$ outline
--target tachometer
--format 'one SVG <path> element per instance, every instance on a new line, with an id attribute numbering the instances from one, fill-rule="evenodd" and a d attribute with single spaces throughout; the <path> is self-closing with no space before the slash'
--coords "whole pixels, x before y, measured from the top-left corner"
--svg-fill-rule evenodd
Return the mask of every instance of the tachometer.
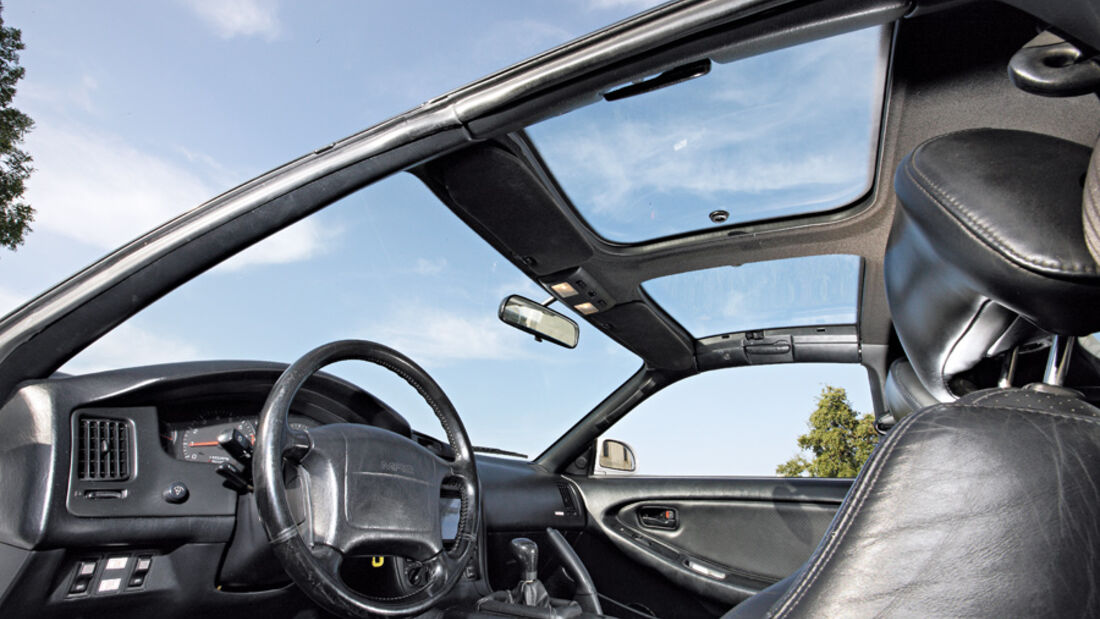
<path id="1" fill-rule="evenodd" d="M 232 460 L 230 455 L 222 449 L 218 442 L 218 437 L 223 433 L 235 428 L 251 440 L 255 441 L 255 426 L 253 421 L 246 419 L 238 421 L 207 426 L 190 428 L 184 431 L 180 444 L 180 454 L 183 459 L 189 461 L 212 463 L 220 463 Z"/>

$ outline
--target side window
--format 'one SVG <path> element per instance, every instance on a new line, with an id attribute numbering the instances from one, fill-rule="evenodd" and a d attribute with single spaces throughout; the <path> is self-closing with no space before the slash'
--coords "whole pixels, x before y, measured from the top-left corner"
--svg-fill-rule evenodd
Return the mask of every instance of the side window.
<path id="1" fill-rule="evenodd" d="M 614 455 L 622 449 L 611 440 L 624 442 L 633 451 L 633 472 L 606 470 L 598 464 L 622 458 L 597 458 L 596 475 L 703 476 L 786 476 L 853 477 L 877 440 L 872 424 L 873 412 L 867 370 L 855 364 L 779 364 L 764 366 L 731 368 L 703 373 L 669 386 L 641 403 L 600 437 L 599 452 Z M 799 445 L 826 445 L 821 456 Z"/>

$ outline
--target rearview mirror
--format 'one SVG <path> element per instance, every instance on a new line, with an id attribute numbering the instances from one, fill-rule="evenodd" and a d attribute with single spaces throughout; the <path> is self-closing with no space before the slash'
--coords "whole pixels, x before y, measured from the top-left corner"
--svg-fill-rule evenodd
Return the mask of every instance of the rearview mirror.
<path id="1" fill-rule="evenodd" d="M 518 295 L 511 295 L 502 302 L 498 314 L 500 319 L 507 324 L 534 335 L 537 341 L 546 340 L 568 348 L 575 348 L 579 340 L 579 328 L 576 322 L 561 314 L 534 301 Z"/>

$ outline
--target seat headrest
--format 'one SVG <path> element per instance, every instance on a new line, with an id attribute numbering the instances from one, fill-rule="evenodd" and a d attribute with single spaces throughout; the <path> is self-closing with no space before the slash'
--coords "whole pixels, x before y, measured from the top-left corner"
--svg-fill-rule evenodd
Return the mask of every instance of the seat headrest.
<path id="1" fill-rule="evenodd" d="M 894 179 L 899 202 L 885 260 L 887 295 L 897 334 L 920 379 L 934 396 L 942 400 L 953 398 L 947 383 L 951 376 L 974 366 L 981 358 L 1017 344 L 1007 339 L 1034 336 L 1014 323 L 1019 316 L 1042 331 L 1078 336 L 1100 330 L 1100 267 L 1086 246 L 1082 218 L 1082 183 L 1091 153 L 1087 147 L 1057 138 L 1020 131 L 989 129 L 975 129 L 941 136 L 923 143 L 901 162 Z"/>

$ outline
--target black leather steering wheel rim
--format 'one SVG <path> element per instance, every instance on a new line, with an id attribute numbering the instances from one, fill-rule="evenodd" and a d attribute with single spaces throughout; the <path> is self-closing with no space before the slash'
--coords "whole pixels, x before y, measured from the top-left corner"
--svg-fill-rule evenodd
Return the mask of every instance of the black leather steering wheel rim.
<path id="1" fill-rule="evenodd" d="M 275 383 L 260 415 L 253 464 L 257 508 L 273 549 L 290 577 L 309 597 L 331 613 L 347 617 L 402 616 L 422 612 L 434 606 L 456 585 L 472 553 L 479 528 L 480 494 L 472 447 L 458 413 L 439 385 L 423 369 L 402 353 L 377 343 L 364 340 L 340 340 L 312 350 L 288 367 Z M 461 497 L 458 531 L 452 549 L 441 549 L 425 563 L 428 582 L 409 594 L 394 598 L 375 598 L 354 591 L 345 584 L 338 574 L 339 549 L 320 543 L 309 544 L 302 535 L 292 513 L 283 474 L 285 461 L 296 463 L 301 468 L 318 449 L 316 442 L 324 425 L 313 435 L 290 429 L 288 419 L 291 401 L 308 379 L 326 365 L 345 360 L 361 360 L 377 364 L 401 376 L 424 398 L 441 422 L 454 453 L 454 461 L 444 460 L 413 442 L 384 430 L 359 426 L 345 428 L 380 439 L 389 449 L 406 450 L 411 459 L 444 469 L 434 477 L 447 477 L 448 487 L 457 488 Z M 347 513 L 348 494 L 339 509 Z M 438 510 L 438 489 L 434 498 Z M 392 471 L 378 474 L 394 476 Z M 435 531 L 438 536 L 438 511 Z"/>

